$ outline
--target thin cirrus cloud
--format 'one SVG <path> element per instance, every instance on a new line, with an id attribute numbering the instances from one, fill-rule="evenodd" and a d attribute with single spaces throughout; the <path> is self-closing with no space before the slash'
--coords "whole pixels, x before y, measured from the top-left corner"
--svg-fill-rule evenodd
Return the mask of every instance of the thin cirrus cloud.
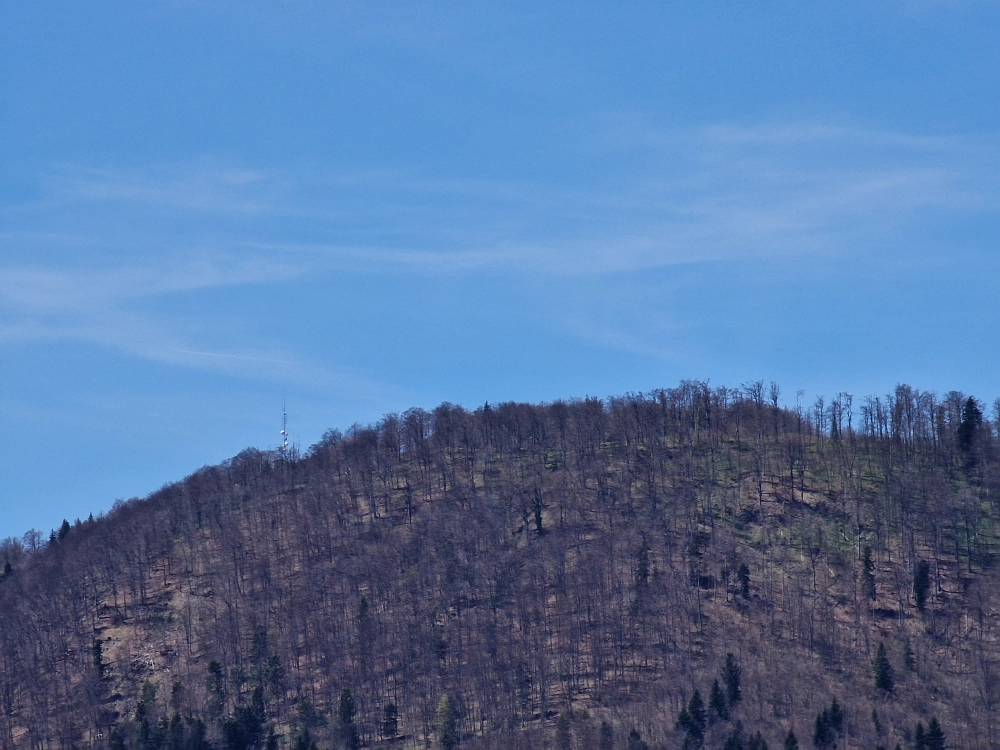
<path id="1" fill-rule="evenodd" d="M 152 265 L 70 271 L 56 269 L 4 268 L 0 285 L 0 307 L 6 320 L 0 327 L 0 341 L 48 340 L 53 341 L 67 340 L 112 347 L 136 356 L 181 364 L 204 357 L 207 353 L 184 350 L 183 327 L 169 317 L 133 307 L 132 303 L 173 294 L 272 280 L 287 269 L 272 267 L 258 259 L 244 260 L 226 265 L 215 261 L 199 260 L 156 267 Z M 242 357 L 241 359 L 265 361 L 272 358 Z M 221 363 L 211 362 L 212 369 L 219 369 Z"/>
<path id="2" fill-rule="evenodd" d="M 487 231 L 500 236 L 535 229 L 539 220 L 584 222 L 586 230 L 645 219 L 714 222 L 737 208 L 758 213 L 767 225 L 774 214 L 791 213 L 822 224 L 823 218 L 801 210 L 810 203 L 829 203 L 831 212 L 869 206 L 873 196 L 889 211 L 924 205 L 959 208 L 996 193 L 997 145 L 974 139 L 936 137 L 809 123 L 742 126 L 724 123 L 687 132 L 659 128 L 637 117 L 616 117 L 572 134 L 580 144 L 580 159 L 629 151 L 643 154 L 645 166 L 625 167 L 581 184 L 562 184 L 557 173 L 549 182 L 432 176 L 410 169 L 324 172 L 313 168 L 264 170 L 215 163 L 211 160 L 146 169 L 63 168 L 45 179 L 43 199 L 5 209 L 11 222 L 102 205 L 130 205 L 134 209 L 249 220 L 293 218 L 326 222 L 328 234 L 379 229 L 369 224 L 378 219 L 401 237 L 447 238 L 450 230 L 485 222 Z M 741 224 L 748 216 L 737 213 Z"/>
<path id="3" fill-rule="evenodd" d="M 205 371 L 226 377 L 291 384 L 324 392 L 334 391 L 362 399 L 391 391 L 391 385 L 351 368 L 310 361 L 300 353 L 283 348 L 280 341 L 262 341 L 235 328 L 230 320 L 216 325 L 201 319 L 194 321 L 180 314 L 154 313 L 134 303 L 152 297 L 194 290 L 218 289 L 223 283 L 209 284 L 202 274 L 215 274 L 218 269 L 206 270 L 206 263 L 200 263 L 159 274 L 150 268 L 77 274 L 14 271 L 3 274 L 5 282 L 0 288 L 0 307 L 8 320 L 0 325 L 0 344 L 33 341 L 54 343 L 66 341 L 112 349 L 127 355 L 178 367 Z M 241 277 L 237 270 L 227 274 L 226 286 L 262 282 L 259 268 Z M 211 345 L 223 346 L 223 350 L 208 350 Z"/>
<path id="4" fill-rule="evenodd" d="M 657 127 L 639 117 L 618 116 L 577 130 L 574 137 L 583 156 L 620 157 L 622 165 L 612 177 L 545 183 L 422 174 L 419 169 L 329 173 L 318 169 L 265 170 L 201 160 L 195 163 L 143 169 L 64 167 L 43 180 L 40 199 L 2 208 L 8 247 L 41 250 L 42 264 L 6 263 L 0 284 L 1 340 L 74 339 L 116 347 L 135 355 L 198 368 L 252 368 L 255 361 L 296 359 L 270 341 L 251 352 L 204 345 L 218 330 L 207 335 L 178 312 L 145 310 L 143 300 L 270 284 L 338 274 L 497 274 L 510 277 L 581 278 L 590 295 L 594 280 L 612 274 L 621 277 L 667 268 L 786 258 L 810 259 L 861 253 L 889 264 L 903 249 L 909 259 L 939 251 L 912 241 L 928 228 L 976 215 L 995 218 L 998 194 L 996 145 L 982 140 L 932 137 L 813 123 L 723 124 L 680 132 Z M 608 347 L 660 353 L 661 349 L 605 322 L 590 326 L 567 314 L 566 332 Z M 677 322 L 660 320 L 653 328 L 657 337 Z M 566 285 L 569 309 L 583 305 Z M 303 378 L 319 373 L 303 363 Z M 79 260 L 78 248 L 87 247 L 89 260 Z"/>

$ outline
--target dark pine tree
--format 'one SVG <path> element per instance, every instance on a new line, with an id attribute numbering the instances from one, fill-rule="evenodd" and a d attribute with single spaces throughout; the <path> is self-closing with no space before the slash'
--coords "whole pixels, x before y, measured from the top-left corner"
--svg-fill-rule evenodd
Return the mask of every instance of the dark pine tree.
<path id="1" fill-rule="evenodd" d="M 345 750 L 357 750 L 360 746 L 360 736 L 355 722 L 356 704 L 350 690 L 345 688 L 341 694 L 338 709 L 340 736 Z"/>
<path id="2" fill-rule="evenodd" d="M 99 679 L 103 679 L 106 667 L 103 656 L 103 647 L 102 643 L 99 639 L 94 641 L 92 652 L 93 664 Z"/>
<path id="3" fill-rule="evenodd" d="M 740 586 L 741 594 L 744 599 L 750 599 L 750 590 L 749 586 L 750 580 L 750 573 L 749 568 L 745 563 L 741 563 L 737 571 L 737 576 Z"/>
<path id="4" fill-rule="evenodd" d="M 894 688 L 894 682 L 893 671 L 887 655 L 884 643 L 880 642 L 877 650 L 873 665 L 875 685 L 875 689 L 886 692 L 893 692 Z"/>
<path id="5" fill-rule="evenodd" d="M 913 585 L 913 591 L 918 610 L 923 611 L 925 606 L 930 584 L 930 566 L 928 562 L 920 560 L 915 567 Z"/>
<path id="6" fill-rule="evenodd" d="M 600 728 L 599 735 L 599 740 L 598 744 L 599 750 L 614 750 L 614 741 L 613 728 L 607 721 L 603 721 Z M 682 709 L 682 713 L 686 714 L 686 709 Z"/>
<path id="7" fill-rule="evenodd" d="M 728 652 L 723 670 L 723 680 L 726 686 L 726 695 L 729 706 L 733 706 L 741 700 L 741 669 L 734 654 Z"/>
<path id="8" fill-rule="evenodd" d="M 830 709 L 825 709 L 818 714 L 815 721 L 813 739 L 813 745 L 817 748 L 830 748 L 834 743 L 836 736 L 835 730 L 831 724 Z"/>
<path id="9" fill-rule="evenodd" d="M 967 455 L 973 447 L 975 436 L 983 420 L 982 412 L 975 398 L 970 396 L 963 404 L 961 421 L 957 430 L 957 439 L 960 450 Z"/>
<path id="10" fill-rule="evenodd" d="M 862 587 L 867 597 L 872 600 L 876 600 L 876 587 L 875 583 L 873 554 L 870 546 L 865 546 L 863 551 L 862 564 Z"/>
<path id="11" fill-rule="evenodd" d="M 233 715 L 223 722 L 223 732 L 228 750 L 245 750 L 258 747 L 264 736 L 264 728 L 266 720 L 266 713 L 262 688 L 259 686 L 254 689 L 250 705 L 237 705 Z"/>
<path id="12" fill-rule="evenodd" d="M 675 722 L 675 730 L 679 731 L 690 732 L 691 724 L 691 718 L 686 705 L 682 707 Z M 601 725 L 603 730 L 606 723 Z"/>
<path id="13" fill-rule="evenodd" d="M 637 729 L 633 728 L 630 732 L 627 743 L 627 750 L 649 750 L 649 747 L 647 743 L 641 739 L 641 736 Z"/>
<path id="14" fill-rule="evenodd" d="M 906 670 L 910 672 L 914 672 L 916 668 L 916 660 L 914 652 L 908 638 L 904 645 L 903 660 Z"/>
<path id="15" fill-rule="evenodd" d="M 169 721 L 166 733 L 166 740 L 164 750 L 180 750 L 184 747 L 185 731 L 184 724 L 179 713 L 175 712 Z"/>
<path id="16" fill-rule="evenodd" d="M 945 750 L 945 735 L 941 726 L 936 717 L 932 717 L 929 721 L 924 741 L 926 750 Z"/>
<path id="17" fill-rule="evenodd" d="M 784 750 L 799 750 L 799 744 L 796 736 L 793 730 L 790 727 L 784 741 L 783 746 Z"/>
<path id="18" fill-rule="evenodd" d="M 384 739 L 391 739 L 397 736 L 398 732 L 398 723 L 397 708 L 395 703 L 390 701 L 385 704 L 383 711 L 383 716 L 381 728 L 381 733 Z"/>
<path id="19" fill-rule="evenodd" d="M 127 745 L 121 728 L 117 724 L 110 730 L 109 745 L 109 750 L 127 750 Z"/>
<path id="20" fill-rule="evenodd" d="M 207 737 L 207 727 L 201 719 L 195 719 L 189 718 L 183 750 L 212 750 L 212 746 Z"/>
<path id="21" fill-rule="evenodd" d="M 208 716 L 213 719 L 221 716 L 225 708 L 226 696 L 226 678 L 221 664 L 217 661 L 213 660 L 208 664 L 208 674 L 206 678 L 206 684 L 210 697 L 207 706 Z"/>
<path id="22" fill-rule="evenodd" d="M 725 720 L 729 718 L 729 714 L 725 695 L 719 684 L 719 680 L 713 680 L 710 692 L 709 707 L 709 723 L 714 723 L 715 720 Z"/>
<path id="23" fill-rule="evenodd" d="M 735 725 L 726 739 L 723 745 L 723 750 L 747 750 L 743 731 L 742 722 L 737 721 Z"/>
<path id="24" fill-rule="evenodd" d="M 687 708 L 688 714 L 690 718 L 690 724 L 689 733 L 698 738 L 703 737 L 707 722 L 707 715 L 703 700 L 700 695 L 699 691 L 696 689 L 693 693 Z"/>
<path id="25" fill-rule="evenodd" d="M 452 750 L 458 743 L 459 739 L 456 712 L 454 707 L 449 697 L 445 695 L 441 699 L 438 705 L 436 713 L 436 727 L 438 731 L 440 744 L 443 750 Z"/>
<path id="26" fill-rule="evenodd" d="M 692 695 L 687 706 L 682 707 L 675 724 L 675 730 L 686 732 L 683 743 L 684 748 L 701 747 L 707 722 L 707 713 L 702 699 L 697 688 Z"/>
<path id="27" fill-rule="evenodd" d="M 827 712 L 829 725 L 834 732 L 838 734 L 842 732 L 845 719 L 843 711 L 837 699 L 834 698 Z"/>

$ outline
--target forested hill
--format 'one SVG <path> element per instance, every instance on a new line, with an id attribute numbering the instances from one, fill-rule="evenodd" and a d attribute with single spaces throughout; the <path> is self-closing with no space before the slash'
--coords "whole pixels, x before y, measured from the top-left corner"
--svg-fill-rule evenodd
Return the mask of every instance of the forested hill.
<path id="1" fill-rule="evenodd" d="M 250 450 L 92 520 L 65 525 L 49 539 L 6 540 L 0 555 L 0 747 L 6 748 L 104 748 L 144 750 L 367 747 L 566 748 L 783 748 L 816 747 L 986 748 L 996 743 L 1000 666 L 1000 494 L 996 429 L 975 400 L 953 392 L 942 398 L 902 386 L 886 397 L 782 409 L 777 390 L 754 384 L 734 391 L 688 382 L 675 389 L 613 399 L 414 410 L 342 434 L 332 431 L 302 456 Z"/>

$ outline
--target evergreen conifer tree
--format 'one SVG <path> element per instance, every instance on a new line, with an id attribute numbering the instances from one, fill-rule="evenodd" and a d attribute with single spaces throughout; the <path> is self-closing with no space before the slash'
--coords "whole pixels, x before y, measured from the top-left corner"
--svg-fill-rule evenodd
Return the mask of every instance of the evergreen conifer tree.
<path id="1" fill-rule="evenodd" d="M 741 698 L 741 689 L 740 685 L 741 677 L 741 669 L 734 654 L 728 652 L 723 670 L 723 680 L 726 686 L 726 695 L 729 706 L 735 705 Z"/>
<path id="2" fill-rule="evenodd" d="M 383 716 L 381 728 L 381 733 L 384 739 L 391 739 L 397 736 L 398 732 L 398 723 L 397 708 L 394 702 L 389 701 L 385 705 L 383 711 Z"/>
<path id="3" fill-rule="evenodd" d="M 873 665 L 874 672 L 875 688 L 882 691 L 889 692 L 893 692 L 894 688 L 894 684 L 893 671 L 887 655 L 884 643 L 880 642 L 877 650 Z"/>
<path id="4" fill-rule="evenodd" d="M 607 721 L 603 721 L 600 728 L 599 735 L 599 750 L 614 750 L 614 741 L 613 728 Z M 682 708 L 682 714 L 686 715 L 686 708 Z M 685 722 L 684 730 L 688 726 Z"/>
<path id="5" fill-rule="evenodd" d="M 932 717 L 929 721 L 924 741 L 926 750 L 945 750 L 945 735 L 941 726 L 936 717 Z"/>
<path id="6" fill-rule="evenodd" d="M 296 705 L 296 721 L 298 726 L 310 729 L 323 725 L 325 721 L 320 713 L 311 702 L 308 697 L 304 695 L 300 695 Z"/>
<path id="7" fill-rule="evenodd" d="M 272 654 L 268 659 L 263 675 L 263 680 L 272 698 L 283 695 L 284 691 L 284 671 L 282 667 L 280 657 L 276 654 Z"/>
<path id="8" fill-rule="evenodd" d="M 234 711 L 233 715 L 224 721 L 222 727 L 228 750 L 246 750 L 259 747 L 261 741 L 264 737 L 264 726 L 266 722 L 266 713 L 262 687 L 258 686 L 254 689 L 250 704 L 238 705 Z"/>
<path id="9" fill-rule="evenodd" d="M 925 606 L 930 584 L 930 566 L 928 562 L 922 560 L 917 563 L 914 573 L 913 590 L 915 601 L 919 610 L 923 611 Z"/>
<path id="10" fill-rule="evenodd" d="M 740 586 L 741 594 L 744 599 L 750 599 L 750 594 L 749 584 L 750 578 L 750 572 L 748 567 L 745 563 L 741 563 L 737 571 L 737 576 Z"/>
<path id="11" fill-rule="evenodd" d="M 796 736 L 790 727 L 785 738 L 783 746 L 783 750 L 799 750 L 799 744 Z"/>
<path id="12" fill-rule="evenodd" d="M 687 708 L 687 706 L 682 706 L 675 723 L 675 730 L 689 732 L 691 727 L 691 718 Z M 606 724 L 602 724 L 602 731 L 604 728 Z"/>
<path id="13" fill-rule="evenodd" d="M 729 718 L 728 708 L 725 695 L 722 690 L 717 679 L 713 681 L 710 692 L 709 707 L 709 722 L 713 724 L 716 719 L 725 720 Z"/>
<path id="14" fill-rule="evenodd" d="M 871 547 L 866 545 L 863 550 L 862 565 L 862 587 L 867 597 L 872 600 L 876 600 L 876 589 L 874 573 L 875 569 Z"/>
<path id="15" fill-rule="evenodd" d="M 684 748 L 701 747 L 707 722 L 707 713 L 702 699 L 697 688 L 693 693 L 687 705 L 681 709 L 675 724 L 675 729 L 686 733 L 683 744 Z"/>
<path id="16" fill-rule="evenodd" d="M 918 721 L 915 729 L 914 738 L 914 746 L 915 750 L 926 750 L 926 736 L 924 727 L 922 722 Z"/>
<path id="17" fill-rule="evenodd" d="M 182 750 L 184 746 L 185 736 L 185 728 L 179 713 L 175 711 L 168 724 L 166 735 L 165 750 Z"/>
<path id="18" fill-rule="evenodd" d="M 835 696 L 827 713 L 828 719 L 828 723 L 831 729 L 838 734 L 842 732 L 845 717 L 842 709 L 838 701 Z"/>
<path id="19" fill-rule="evenodd" d="M 127 745 L 121 728 L 117 724 L 110 730 L 109 746 L 109 750 L 127 750 Z"/>
<path id="20" fill-rule="evenodd" d="M 360 736 L 355 722 L 356 704 L 350 690 L 346 688 L 342 690 L 339 702 L 338 711 L 341 739 L 345 750 L 357 750 L 360 746 Z"/>
<path id="21" fill-rule="evenodd" d="M 723 750 L 747 750 L 744 741 L 744 735 L 742 723 L 738 720 L 723 744 Z"/>
<path id="22" fill-rule="evenodd" d="M 813 745 L 817 748 L 826 748 L 832 745 L 834 738 L 834 734 L 829 722 L 829 709 L 825 709 L 818 714 L 815 721 L 813 739 Z"/>
<path id="23" fill-rule="evenodd" d="M 221 716 L 225 708 L 226 696 L 226 681 L 222 666 L 219 662 L 212 660 L 208 666 L 208 674 L 206 678 L 206 684 L 210 697 L 207 708 L 209 717 L 214 718 Z"/>
<path id="24" fill-rule="evenodd" d="M 106 666 L 103 659 L 103 646 L 101 641 L 98 639 L 94 641 L 92 649 L 93 664 L 98 676 L 98 679 L 102 679 L 105 675 L 105 670 Z"/>
<path id="25" fill-rule="evenodd" d="M 338 714 L 342 726 L 353 724 L 356 713 L 356 704 L 350 690 L 346 688 L 341 691 L 338 708 Z"/>
<path id="26" fill-rule="evenodd" d="M 633 728 L 630 732 L 627 744 L 627 750 L 649 750 L 649 747 L 647 743 L 641 739 L 641 736 L 637 729 Z"/>
<path id="27" fill-rule="evenodd" d="M 204 722 L 200 719 L 193 719 L 189 718 L 185 741 L 183 750 L 212 750 L 212 746 L 207 738 L 207 728 Z"/>
<path id="28" fill-rule="evenodd" d="M 699 691 L 695 689 L 689 702 L 687 709 L 690 719 L 690 724 L 689 733 L 699 738 L 703 736 L 707 723 L 707 715 L 703 700 L 700 695 Z"/>
<path id="29" fill-rule="evenodd" d="M 957 439 L 959 447 L 963 453 L 968 453 L 971 449 L 973 445 L 975 435 L 982 423 L 983 419 L 982 412 L 975 398 L 970 396 L 966 400 L 963 405 L 961 421 L 957 430 Z"/>
<path id="30" fill-rule="evenodd" d="M 439 702 L 436 713 L 436 726 L 438 733 L 440 744 L 443 750 L 452 750 L 458 743 L 458 739 L 457 722 L 454 708 L 448 696 L 444 694 Z"/>

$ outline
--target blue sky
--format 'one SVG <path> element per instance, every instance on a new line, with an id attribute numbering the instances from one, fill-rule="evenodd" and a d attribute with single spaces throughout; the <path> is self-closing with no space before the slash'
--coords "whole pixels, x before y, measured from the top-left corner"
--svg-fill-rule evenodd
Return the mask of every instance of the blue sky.
<path id="1" fill-rule="evenodd" d="M 509 3 L 155 0 L 139 3 L 6 0 L 0 14 L 0 538 L 107 509 L 116 498 L 138 496 L 249 446 L 275 446 L 285 400 L 293 438 L 305 448 L 328 427 L 342 428 L 410 407 L 618 394 L 699 379 L 733 387 L 754 379 L 777 380 L 786 396 L 882 393 L 901 382 L 940 392 L 959 389 L 991 402 L 1000 392 L 997 378 L 1000 198 L 1000 4 L 994 1 Z"/>

